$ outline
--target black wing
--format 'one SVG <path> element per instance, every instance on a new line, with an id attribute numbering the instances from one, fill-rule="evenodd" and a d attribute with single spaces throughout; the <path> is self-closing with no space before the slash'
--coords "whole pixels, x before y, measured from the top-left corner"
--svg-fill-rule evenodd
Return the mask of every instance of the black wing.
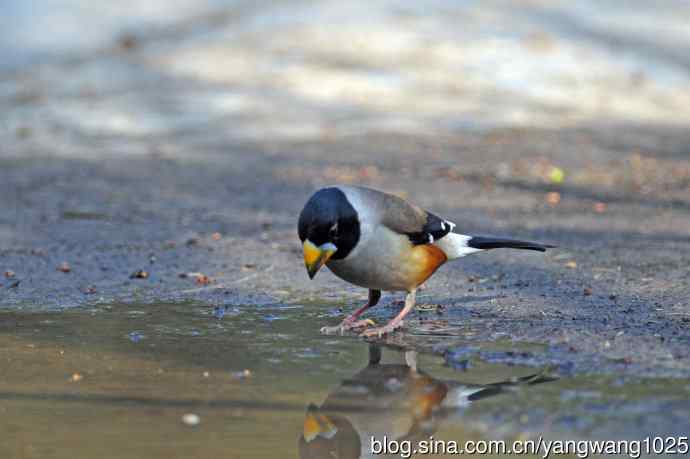
<path id="1" fill-rule="evenodd" d="M 455 224 L 439 217 L 431 213 L 427 212 L 427 219 L 420 232 L 409 232 L 405 233 L 414 245 L 428 244 L 440 239 L 450 233 L 455 225 Z"/>
<path id="2" fill-rule="evenodd" d="M 397 196 L 364 187 L 358 187 L 359 192 L 368 198 L 371 206 L 377 208 L 382 215 L 381 220 L 382 224 L 393 231 L 407 236 L 414 245 L 419 245 L 432 243 L 448 234 L 454 228 L 455 224 L 439 217 Z"/>

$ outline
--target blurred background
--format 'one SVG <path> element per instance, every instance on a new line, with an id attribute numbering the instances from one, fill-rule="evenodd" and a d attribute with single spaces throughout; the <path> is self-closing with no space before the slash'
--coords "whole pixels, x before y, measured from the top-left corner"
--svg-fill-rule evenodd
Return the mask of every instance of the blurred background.
<path id="1" fill-rule="evenodd" d="M 613 0 L 570 2 L 551 0 L 430 1 L 421 3 L 398 1 L 282 1 L 198 0 L 94 2 L 77 0 L 7 1 L 3 3 L 1 68 L 5 104 L 41 100 L 41 107 L 30 112 L 44 123 L 52 122 L 74 134 L 152 136 L 185 131 L 188 135 L 226 135 L 241 139 L 317 139 L 324 136 L 353 135 L 380 130 L 427 134 L 501 126 L 561 127 L 586 122 L 629 122 L 683 125 L 690 121 L 690 30 L 690 5 L 683 0 L 658 3 Z M 4 117 L 11 130 L 22 126 L 26 113 L 18 108 Z"/>

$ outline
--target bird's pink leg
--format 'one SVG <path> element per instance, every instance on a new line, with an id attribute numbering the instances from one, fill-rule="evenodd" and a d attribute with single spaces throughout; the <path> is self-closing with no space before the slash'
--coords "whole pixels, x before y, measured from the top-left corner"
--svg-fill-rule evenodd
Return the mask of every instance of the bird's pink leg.
<path id="1" fill-rule="evenodd" d="M 403 320 L 406 316 L 414 307 L 416 303 L 416 289 L 409 292 L 408 293 L 405 300 L 405 305 L 398 315 L 387 324 L 382 327 L 373 328 L 365 330 L 360 336 L 367 337 L 371 337 L 375 336 L 380 337 L 386 334 L 392 333 L 395 330 L 403 325 Z"/>
<path id="2" fill-rule="evenodd" d="M 342 332 L 353 329 L 364 327 L 370 324 L 370 322 L 365 320 L 357 321 L 358 317 L 371 307 L 375 306 L 378 302 L 381 296 L 381 290 L 374 290 L 370 289 L 368 301 L 365 305 L 356 310 L 342 321 L 339 325 L 332 327 L 322 327 L 320 331 L 324 334 L 329 334 L 337 332 Z"/>

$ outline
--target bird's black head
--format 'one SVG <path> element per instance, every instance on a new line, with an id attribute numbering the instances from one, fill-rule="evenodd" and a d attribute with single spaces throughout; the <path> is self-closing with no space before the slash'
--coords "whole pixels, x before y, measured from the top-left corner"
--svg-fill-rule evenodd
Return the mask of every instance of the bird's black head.
<path id="1" fill-rule="evenodd" d="M 320 189 L 309 199 L 299 217 L 298 228 L 299 239 L 303 242 L 305 263 L 311 278 L 328 259 L 343 259 L 349 254 L 358 242 L 360 235 L 360 226 L 357 213 L 343 191 L 334 187 Z"/>
<path id="2" fill-rule="evenodd" d="M 310 406 L 305 417 L 303 435 L 299 438 L 298 447 L 300 459 L 330 459 L 334 458 L 351 459 L 357 459 L 361 457 L 361 450 L 362 446 L 360 436 L 357 431 L 347 417 L 330 412 L 322 413 Z"/>

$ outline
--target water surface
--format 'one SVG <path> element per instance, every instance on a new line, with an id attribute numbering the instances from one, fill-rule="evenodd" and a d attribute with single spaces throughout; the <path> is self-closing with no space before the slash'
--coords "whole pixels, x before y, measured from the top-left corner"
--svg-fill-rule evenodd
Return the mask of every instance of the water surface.
<path id="1" fill-rule="evenodd" d="M 218 308 L 195 304 L 158 304 L 154 305 L 116 305 L 42 313 L 2 312 L 0 319 L 0 405 L 3 435 L 0 450 L 2 457 L 45 458 L 124 458 L 219 457 L 233 458 L 326 457 L 337 449 L 345 457 L 358 457 L 353 451 L 367 452 L 361 440 L 371 435 L 418 439 L 430 437 L 458 441 L 486 438 L 516 439 L 543 434 L 548 438 L 640 438 L 654 432 L 667 434 L 687 432 L 690 382 L 681 380 L 632 380 L 603 376 L 553 377 L 547 368 L 495 365 L 472 359 L 465 368 L 447 366 L 441 356 L 412 354 L 396 347 L 376 348 L 354 336 L 323 336 L 318 333 L 319 324 L 335 321 L 328 306 L 307 304 Z M 198 415 L 198 425 L 183 422 L 188 414 Z"/>

